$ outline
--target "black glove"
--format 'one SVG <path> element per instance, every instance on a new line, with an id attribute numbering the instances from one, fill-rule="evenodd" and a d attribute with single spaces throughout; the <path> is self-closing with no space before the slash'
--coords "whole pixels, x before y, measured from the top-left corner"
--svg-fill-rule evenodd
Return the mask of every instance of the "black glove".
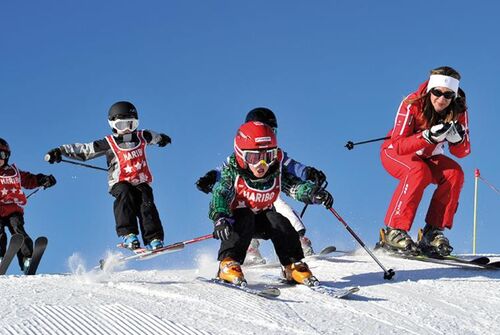
<path id="1" fill-rule="evenodd" d="M 213 238 L 218 239 L 225 241 L 229 239 L 232 233 L 232 226 L 234 222 L 234 219 L 226 217 L 221 217 L 215 221 L 214 226 Z"/>
<path id="2" fill-rule="evenodd" d="M 317 204 L 323 204 L 329 210 L 332 206 L 334 201 L 333 197 L 329 192 L 324 189 L 319 189 L 319 190 L 313 193 L 311 197 L 312 199 L 311 198 L 312 203 Z"/>
<path id="3" fill-rule="evenodd" d="M 455 105 L 454 110 L 458 113 L 462 113 L 466 111 L 467 109 L 466 102 L 466 98 L 465 93 L 460 87 L 458 90 L 458 96 L 455 98 L 454 103 Z"/>
<path id="4" fill-rule="evenodd" d="M 436 125 L 435 125 L 430 128 L 423 131 L 422 134 L 423 137 L 428 143 L 435 144 L 439 143 L 445 140 L 448 133 L 450 131 L 451 123 L 441 123 Z"/>
<path id="5" fill-rule="evenodd" d="M 48 175 L 38 174 L 36 175 L 37 179 L 38 185 L 43 187 L 45 189 L 53 186 L 56 184 L 56 180 L 54 176 L 52 175 Z"/>
<path id="6" fill-rule="evenodd" d="M 62 158 L 62 153 L 60 149 L 58 148 L 56 148 L 51 150 L 46 154 L 45 159 L 45 160 L 49 162 L 50 164 L 57 163 L 61 162 Z"/>
<path id="7" fill-rule="evenodd" d="M 171 139 L 168 135 L 164 134 L 160 134 L 161 139 L 157 143 L 159 147 L 165 147 L 166 145 L 171 143 Z"/>
<path id="8" fill-rule="evenodd" d="M 196 187 L 201 191 L 207 194 L 211 192 L 213 188 L 213 187 L 217 181 L 217 172 L 216 170 L 212 170 L 208 172 L 202 177 L 197 180 L 196 185 Z"/>
<path id="9" fill-rule="evenodd" d="M 306 166 L 305 171 L 306 180 L 313 181 L 317 186 L 321 186 L 326 180 L 326 175 L 321 171 L 313 167 L 307 167 Z"/>
<path id="10" fill-rule="evenodd" d="M 463 126 L 460 123 L 456 122 L 452 122 L 451 125 L 450 130 L 446 136 L 446 140 L 451 144 L 457 144 L 463 141 L 465 134 L 465 130 Z"/>

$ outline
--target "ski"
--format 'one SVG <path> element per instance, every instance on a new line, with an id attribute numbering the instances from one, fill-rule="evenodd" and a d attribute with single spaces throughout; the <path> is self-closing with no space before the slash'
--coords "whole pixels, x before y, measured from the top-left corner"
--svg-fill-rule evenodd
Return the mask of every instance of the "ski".
<path id="1" fill-rule="evenodd" d="M 431 258 L 442 259 L 450 260 L 462 263 L 469 263 L 479 265 L 489 265 L 491 260 L 487 257 L 483 256 L 477 257 L 470 259 L 465 259 L 455 255 L 444 256 L 436 255 L 424 255 Z"/>
<path id="2" fill-rule="evenodd" d="M 0 275 L 5 275 L 13 259 L 21 248 L 24 242 L 24 237 L 20 234 L 15 234 L 11 236 L 9 244 L 5 254 L 0 264 Z"/>
<path id="3" fill-rule="evenodd" d="M 316 292 L 327 295 L 331 297 L 339 299 L 346 298 L 352 294 L 357 292 L 361 289 L 359 287 L 337 288 L 332 287 L 322 284 L 318 284 L 320 285 L 310 286 L 305 286 Z"/>
<path id="4" fill-rule="evenodd" d="M 262 289 L 258 289 L 249 287 L 245 285 L 239 285 L 230 283 L 217 278 L 208 279 L 203 277 L 197 277 L 197 280 L 204 282 L 216 284 L 226 287 L 240 290 L 240 291 L 261 297 L 272 299 L 278 297 L 280 294 L 280 290 L 275 287 L 269 287 Z"/>
<path id="5" fill-rule="evenodd" d="M 375 250 L 380 249 L 384 251 L 388 255 L 393 257 L 439 264 L 449 266 L 473 269 L 487 269 L 491 270 L 500 269 L 494 263 L 490 263 L 490 258 L 482 256 L 471 259 L 466 259 L 455 255 L 443 256 L 436 253 L 428 254 L 430 253 L 423 253 L 421 249 L 412 250 L 407 252 L 400 250 L 394 248 L 385 243 L 385 231 L 382 227 L 380 231 L 380 239 L 375 246 Z M 421 240 L 422 231 L 419 231 L 419 237 Z"/>
<path id="6" fill-rule="evenodd" d="M 34 245 L 33 253 L 31 262 L 29 267 L 27 271 L 26 270 L 26 275 L 35 275 L 39 265 L 47 246 L 48 242 L 48 241 L 47 237 L 41 236 L 36 239 Z"/>
<path id="7" fill-rule="evenodd" d="M 434 256 L 431 257 L 423 254 L 415 255 L 400 253 L 396 253 L 385 250 L 386 254 L 392 257 L 425 262 L 438 264 L 455 267 L 462 268 L 473 269 L 496 270 L 500 270 L 500 262 L 489 263 L 489 258 L 486 264 L 486 257 L 479 257 L 471 260 L 465 259 L 455 256 L 440 257 Z"/>
<path id="8" fill-rule="evenodd" d="M 487 264 L 489 266 L 487 267 L 491 267 L 495 268 L 500 269 L 500 261 L 494 261 L 496 262 L 491 262 Z"/>
<path id="9" fill-rule="evenodd" d="M 264 275 L 263 277 L 274 282 L 278 282 L 279 284 L 286 285 L 290 287 L 306 287 L 312 291 L 329 296 L 330 297 L 338 299 L 342 299 L 346 298 L 359 291 L 361 287 L 357 286 L 342 288 L 336 288 L 322 283 L 316 280 L 309 285 L 303 285 L 287 281 L 287 280 L 279 276 L 273 275 Z"/>
<path id="10" fill-rule="evenodd" d="M 121 257 L 112 261 L 114 265 L 123 264 L 128 262 L 132 260 L 144 260 L 151 259 L 160 255 L 175 252 L 184 249 L 184 245 L 176 243 L 165 247 L 154 250 L 144 249 L 146 248 L 130 249 L 125 247 L 118 244 L 117 247 L 131 251 L 134 254 L 130 255 Z M 106 265 L 106 259 L 101 259 L 98 266 L 96 268 L 103 270 Z"/>
<path id="11" fill-rule="evenodd" d="M 209 239 L 213 238 L 212 233 L 207 235 L 201 236 L 196 238 L 180 242 L 178 242 L 153 250 L 148 249 L 144 248 L 133 249 L 133 250 L 126 247 L 121 243 L 117 245 L 117 247 L 126 249 L 134 253 L 128 256 L 124 256 L 113 260 L 113 265 L 123 264 L 131 260 L 145 260 L 153 258 L 159 256 L 163 254 L 179 251 L 184 249 L 186 245 Z M 98 266 L 94 267 L 95 271 L 96 269 L 104 270 L 106 263 L 106 259 L 101 259 Z"/>
<path id="12" fill-rule="evenodd" d="M 319 255 L 327 255 L 336 251 L 337 251 L 337 248 L 334 246 L 328 246 L 324 248 L 319 252 Z"/>

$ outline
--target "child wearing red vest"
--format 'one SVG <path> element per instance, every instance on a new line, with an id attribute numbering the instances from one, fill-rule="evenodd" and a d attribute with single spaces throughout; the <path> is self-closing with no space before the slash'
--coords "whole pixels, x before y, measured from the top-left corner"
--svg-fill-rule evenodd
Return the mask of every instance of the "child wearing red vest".
<path id="1" fill-rule="evenodd" d="M 84 161 L 105 155 L 107 159 L 109 192 L 115 198 L 114 205 L 114 211 L 117 235 L 122 237 L 124 246 L 131 249 L 136 249 L 140 247 L 138 236 L 140 228 L 144 245 L 153 250 L 163 247 L 164 233 L 159 214 L 155 205 L 151 185 L 153 178 L 146 157 L 146 145 L 152 145 L 165 146 L 171 142 L 170 137 L 164 134 L 159 134 L 149 130 L 137 130 L 138 124 L 138 114 L 134 105 L 126 101 L 121 101 L 112 105 L 108 113 L 108 122 L 114 133 L 100 140 L 84 144 L 79 143 L 63 145 L 48 152 L 49 163 L 57 163 L 61 161 L 62 156 Z"/>
<path id="2" fill-rule="evenodd" d="M 56 184 L 56 179 L 51 175 L 37 174 L 35 175 L 18 169 L 15 164 L 8 164 L 11 152 L 9 145 L 4 139 L 0 138 L 0 260 L 5 255 L 7 242 L 7 237 L 5 233 L 6 226 L 11 234 L 21 234 L 24 238 L 24 243 L 17 255 L 20 267 L 22 271 L 26 271 L 29 267 L 33 251 L 33 241 L 26 232 L 24 228 L 24 211 L 23 207 L 27 202 L 27 198 L 21 188 L 31 189 L 42 187 L 46 188 L 51 187 Z"/>
<path id="3" fill-rule="evenodd" d="M 303 181 L 282 168 L 283 153 L 277 146 L 276 136 L 272 128 L 260 122 L 251 121 L 244 124 L 238 129 L 234 142 L 235 153 L 229 157 L 228 162 L 222 167 L 220 180 L 213 186 L 209 216 L 214 222 L 214 237 L 221 240 L 218 258 L 220 262 L 218 276 L 222 280 L 240 285 L 246 283 L 240 266 L 244 261 L 249 244 L 253 238 L 271 239 L 281 264 L 284 276 L 287 280 L 312 286 L 317 280 L 312 274 L 306 263 L 301 261 L 304 257 L 299 235 L 286 217 L 276 211 L 273 205 L 281 191 L 298 200 L 307 203 L 322 204 L 329 209 L 333 202 L 332 196 L 325 190 L 318 187 L 312 181 Z"/>

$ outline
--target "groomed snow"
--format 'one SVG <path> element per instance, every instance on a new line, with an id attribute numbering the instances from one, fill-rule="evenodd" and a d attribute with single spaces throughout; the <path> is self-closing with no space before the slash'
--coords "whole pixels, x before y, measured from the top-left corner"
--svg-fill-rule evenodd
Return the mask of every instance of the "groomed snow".
<path id="1" fill-rule="evenodd" d="M 143 271 L 133 270 L 134 262 L 129 263 L 129 269 L 116 269 L 112 272 L 84 271 L 78 264 L 78 259 L 72 259 L 74 274 L 42 274 L 30 277 L 12 275 L 0 277 L 0 334 L 7 334 L 215 334 L 436 334 L 500 334 L 500 271 L 467 270 L 420 262 L 397 259 L 377 254 L 385 266 L 396 270 L 396 277 L 391 281 L 384 280 L 380 269 L 364 251 L 360 250 L 354 255 L 337 254 L 329 259 L 311 259 L 307 260 L 315 275 L 325 283 L 336 287 L 361 286 L 361 291 L 347 300 L 334 299 L 311 291 L 304 287 L 281 287 L 281 296 L 273 300 L 257 297 L 232 289 L 199 281 L 197 276 L 212 277 L 218 264 L 212 259 L 213 255 L 201 257 L 197 269 L 185 270 L 170 269 Z M 266 266 L 243 268 L 250 286 L 263 287 L 266 283 L 265 274 L 278 274 L 278 267 Z"/>

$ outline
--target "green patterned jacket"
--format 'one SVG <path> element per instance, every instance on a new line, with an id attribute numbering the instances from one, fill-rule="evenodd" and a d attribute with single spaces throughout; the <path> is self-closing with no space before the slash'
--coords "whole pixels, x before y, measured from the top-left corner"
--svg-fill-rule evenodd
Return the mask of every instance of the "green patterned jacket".
<path id="1" fill-rule="evenodd" d="M 311 205 L 311 196 L 315 188 L 315 184 L 310 181 L 304 181 L 291 174 L 286 172 L 281 168 L 281 164 L 273 164 L 265 177 L 257 180 L 248 170 L 239 168 L 236 160 L 234 152 L 229 158 L 228 162 L 222 167 L 220 180 L 214 186 L 212 192 L 212 197 L 209 208 L 209 218 L 215 221 L 221 216 L 232 216 L 231 205 L 235 196 L 235 180 L 238 175 L 244 179 L 250 187 L 262 190 L 270 187 L 274 182 L 274 180 L 279 173 L 281 173 L 281 189 L 285 194 L 297 200 Z"/>

